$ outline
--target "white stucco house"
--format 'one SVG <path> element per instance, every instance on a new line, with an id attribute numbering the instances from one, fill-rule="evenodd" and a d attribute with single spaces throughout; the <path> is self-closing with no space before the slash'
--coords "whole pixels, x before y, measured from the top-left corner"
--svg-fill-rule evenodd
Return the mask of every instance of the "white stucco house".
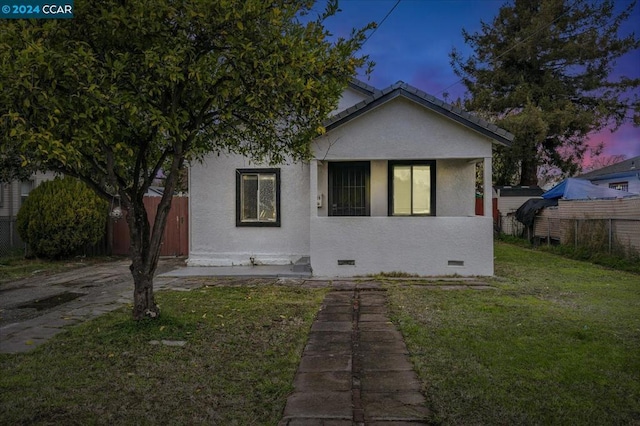
<path id="1" fill-rule="evenodd" d="M 493 239 L 491 169 L 492 144 L 509 144 L 514 137 L 504 130 L 401 82 L 380 91 L 359 81 L 353 81 L 343 94 L 336 113 L 326 124 L 326 133 L 312 142 L 314 156 L 308 163 L 265 166 L 238 155 L 211 156 L 190 168 L 190 250 L 188 264 L 195 266 L 220 266 L 262 264 L 291 264 L 302 258 L 309 260 L 314 276 L 345 277 L 396 271 L 422 275 L 493 275 Z M 485 216 L 475 216 L 476 166 L 483 164 Z"/>

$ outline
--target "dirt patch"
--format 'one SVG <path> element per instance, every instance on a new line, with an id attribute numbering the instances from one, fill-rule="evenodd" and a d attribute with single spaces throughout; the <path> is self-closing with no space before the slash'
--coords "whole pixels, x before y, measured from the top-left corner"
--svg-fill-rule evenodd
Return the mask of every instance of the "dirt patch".
<path id="1" fill-rule="evenodd" d="M 17 309 L 35 309 L 38 311 L 49 309 L 68 302 L 73 300 L 79 297 L 86 295 L 85 293 L 66 292 L 55 295 L 42 299 L 32 301 L 18 306 Z"/>

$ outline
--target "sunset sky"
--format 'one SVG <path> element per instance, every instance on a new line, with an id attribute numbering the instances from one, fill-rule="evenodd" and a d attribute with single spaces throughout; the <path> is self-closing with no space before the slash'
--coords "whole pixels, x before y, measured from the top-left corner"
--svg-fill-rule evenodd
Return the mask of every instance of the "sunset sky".
<path id="1" fill-rule="evenodd" d="M 505 0 L 401 0 L 363 47 L 363 53 L 369 55 L 376 65 L 369 79 L 361 75 L 364 81 L 378 88 L 383 88 L 401 80 L 443 100 L 446 92 L 450 101 L 464 96 L 465 88 L 454 73 L 450 64 L 448 55 L 454 47 L 468 56 L 472 51 L 464 43 L 461 32 L 463 28 L 472 33 L 479 30 L 481 21 L 490 22 L 503 4 Z M 341 12 L 328 21 L 328 29 L 337 36 L 348 36 L 350 28 L 360 28 L 372 21 L 380 23 L 394 6 L 398 0 L 340 0 Z M 604 155 L 625 155 L 629 158 L 640 154 L 640 128 L 627 124 L 614 133 L 607 130 L 591 137 L 592 143 L 605 142 Z M 640 49 L 620 59 L 614 71 L 614 76 L 640 77 Z M 632 16 L 626 23 L 623 29 L 624 34 L 640 30 L 640 5 L 636 5 Z M 620 10 L 629 4 L 631 0 L 616 0 L 616 9 Z M 320 0 L 316 6 L 319 11 L 324 2 Z"/>

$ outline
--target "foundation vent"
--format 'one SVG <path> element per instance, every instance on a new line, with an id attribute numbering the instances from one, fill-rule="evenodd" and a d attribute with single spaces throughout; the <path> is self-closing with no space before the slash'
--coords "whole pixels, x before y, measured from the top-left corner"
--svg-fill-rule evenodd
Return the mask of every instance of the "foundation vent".
<path id="1" fill-rule="evenodd" d="M 449 260 L 448 262 L 448 266 L 464 266 L 464 261 L 460 260 Z"/>
<path id="2" fill-rule="evenodd" d="M 355 260 L 342 259 L 338 259 L 340 260 L 337 260 L 338 265 L 341 266 L 346 265 L 355 266 Z"/>

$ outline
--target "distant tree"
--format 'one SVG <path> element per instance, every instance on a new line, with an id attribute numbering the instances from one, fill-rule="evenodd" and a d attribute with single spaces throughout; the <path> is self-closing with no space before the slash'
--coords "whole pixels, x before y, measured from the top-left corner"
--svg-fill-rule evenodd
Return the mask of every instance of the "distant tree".
<path id="1" fill-rule="evenodd" d="M 337 1 L 330 0 L 324 12 L 313 17 L 313 0 L 75 0 L 73 20 L 0 20 L 0 141 L 7 141 L 20 148 L 24 161 L 42 169 L 57 171 L 81 179 L 106 199 L 117 197 L 128 212 L 127 220 L 131 238 L 131 267 L 134 283 L 134 318 L 156 317 L 160 313 L 153 296 L 153 276 L 157 266 L 163 232 L 172 198 L 183 166 L 209 153 L 232 152 L 270 163 L 308 158 L 311 139 L 324 131 L 322 123 L 336 105 L 343 90 L 367 59 L 355 54 L 364 41 L 367 28 L 353 31 L 350 38 L 330 41 L 323 22 L 338 11 Z M 161 168 L 165 174 L 164 193 L 151 228 L 142 198 Z"/>
<path id="2" fill-rule="evenodd" d="M 626 159 L 626 155 L 620 154 L 618 155 L 602 156 L 598 156 L 591 159 L 590 164 L 582 169 L 582 172 L 585 173 L 591 171 L 600 169 L 623 161 Z"/>
<path id="3" fill-rule="evenodd" d="M 97 195 L 80 180 L 70 177 L 58 178 L 43 182 L 31 192 L 19 211 L 17 217 L 17 229 L 20 236 L 28 245 L 32 253 L 39 257 L 54 259 L 63 258 L 73 254 L 87 244 L 96 244 L 104 235 L 107 218 L 108 203 Z"/>
<path id="4" fill-rule="evenodd" d="M 619 36 L 620 25 L 630 17 L 635 1 L 619 14 L 615 14 L 613 1 L 567 0 L 515 0 L 504 5 L 491 23 L 482 22 L 481 31 L 471 34 L 463 30 L 464 41 L 475 51 L 468 59 L 454 49 L 450 55 L 452 67 L 470 92 L 465 107 L 489 117 L 515 135 L 513 147 L 496 149 L 494 173 L 496 184 L 536 185 L 538 168 L 542 165 L 558 167 L 563 173 L 571 175 L 576 172 L 588 148 L 588 134 L 606 127 L 615 129 L 635 114 L 635 123 L 640 122 L 640 103 L 637 93 L 631 95 L 629 89 L 640 87 L 640 79 L 621 78 L 614 80 L 611 74 L 616 59 L 640 47 L 640 42 L 634 34 L 624 37 Z"/>

